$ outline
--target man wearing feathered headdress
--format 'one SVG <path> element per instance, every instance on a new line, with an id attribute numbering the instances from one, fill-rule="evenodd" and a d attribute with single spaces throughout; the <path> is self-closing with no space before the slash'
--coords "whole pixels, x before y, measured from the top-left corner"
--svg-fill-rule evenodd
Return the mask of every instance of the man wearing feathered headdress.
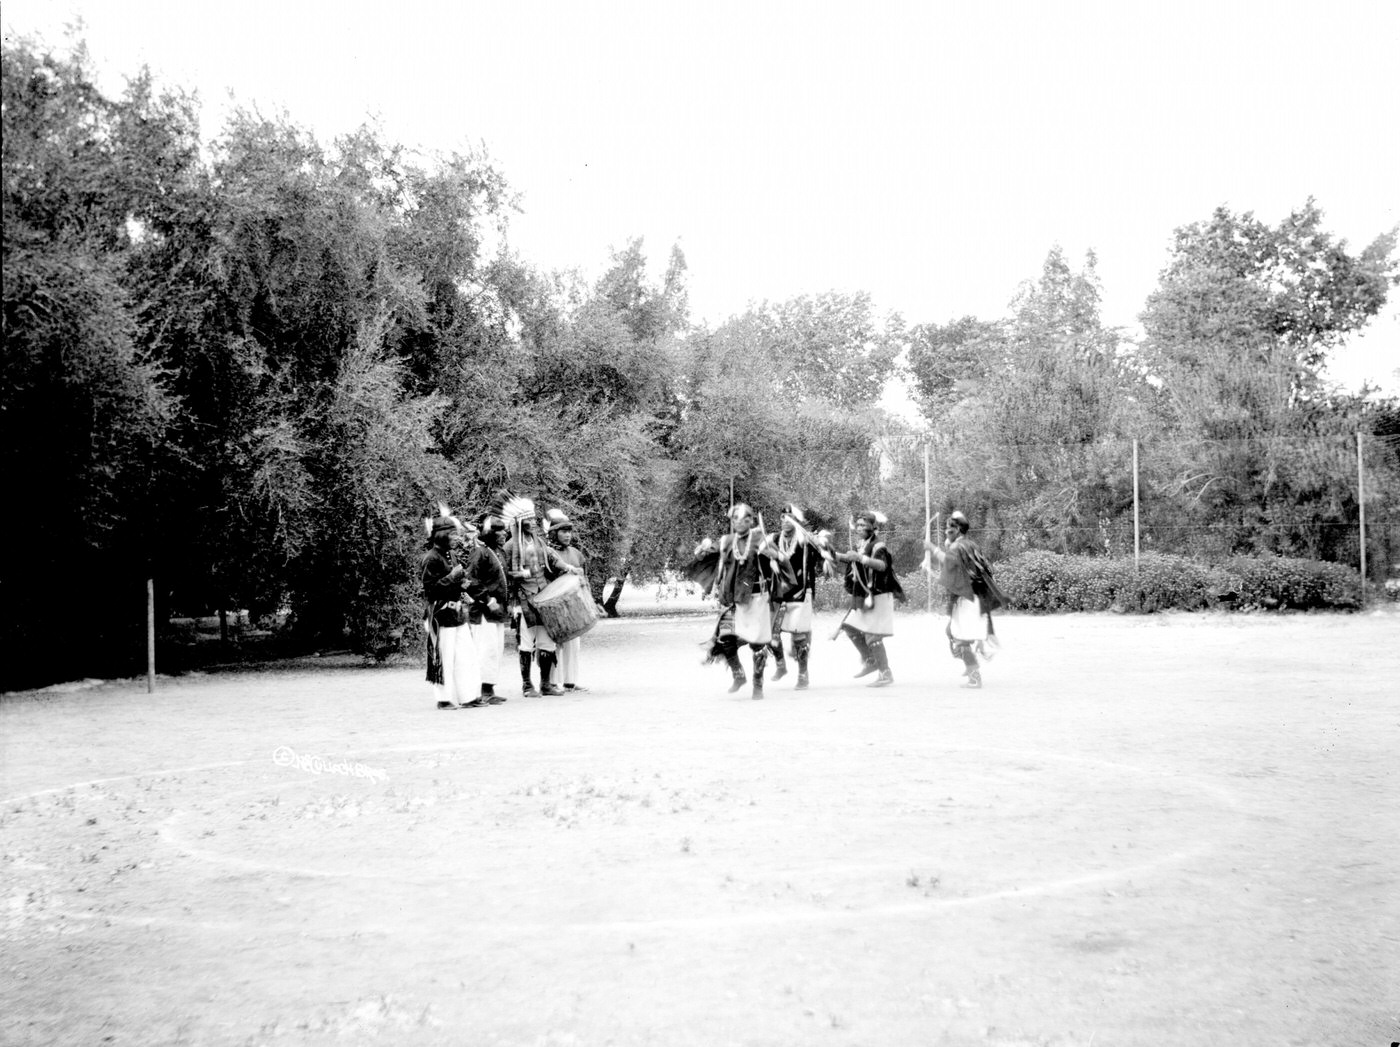
<path id="1" fill-rule="evenodd" d="M 730 511 L 731 531 L 717 543 L 706 537 L 695 549 L 695 560 L 687 570 L 687 577 L 699 584 L 704 592 L 714 591 L 722 611 L 708 645 L 707 663 L 723 659 L 733 676 L 730 694 L 740 690 L 747 682 L 738 655 L 738 644 L 746 642 L 752 651 L 753 673 L 752 699 L 762 699 L 766 662 L 773 636 L 773 603 L 780 604 L 795 582 L 772 537 L 763 532 L 751 507 L 739 502 Z"/>
<path id="2" fill-rule="evenodd" d="M 511 534 L 503 549 L 510 586 L 510 596 L 517 615 L 518 650 L 523 696 L 560 695 L 564 692 L 550 681 L 550 677 L 557 658 L 557 645 L 548 632 L 531 602 L 551 581 L 565 573 L 582 574 L 581 570 L 563 561 L 536 533 L 535 505 L 530 499 L 517 497 L 504 502 L 502 516 Z M 532 663 L 539 662 L 540 688 L 536 689 L 532 682 Z"/>
<path id="3" fill-rule="evenodd" d="M 424 599 L 424 625 L 428 635 L 427 680 L 434 688 L 438 710 L 480 706 L 480 675 L 475 646 L 468 632 L 465 593 L 468 582 L 467 571 L 461 563 L 453 563 L 453 538 L 462 526 L 444 504 L 439 506 L 439 515 L 423 520 L 428 542 L 420 563 L 420 577 Z"/>
<path id="4" fill-rule="evenodd" d="M 878 677 L 869 686 L 887 686 L 893 682 L 884 643 L 886 637 L 893 635 L 894 600 L 904 601 L 905 597 L 895 572 L 892 554 L 879 535 L 879 529 L 886 521 L 883 514 L 868 509 L 854 515 L 852 524 L 855 541 L 851 550 L 836 554 L 836 559 L 847 562 L 845 588 L 850 597 L 851 607 L 840 629 L 850 637 L 862 660 L 857 679 L 877 671 Z"/>
<path id="5" fill-rule="evenodd" d="M 776 661 L 775 680 L 782 678 L 787 672 L 782 640 L 782 633 L 790 634 L 792 655 L 798 666 L 798 677 L 795 689 L 804 690 L 809 686 L 808 666 L 810 651 L 815 589 L 817 582 L 830 560 L 831 554 L 823 537 L 808 530 L 806 516 L 799 506 L 790 503 L 782 510 L 782 523 L 777 541 L 780 554 L 790 567 L 795 579 L 794 587 L 777 606 L 771 647 Z"/>

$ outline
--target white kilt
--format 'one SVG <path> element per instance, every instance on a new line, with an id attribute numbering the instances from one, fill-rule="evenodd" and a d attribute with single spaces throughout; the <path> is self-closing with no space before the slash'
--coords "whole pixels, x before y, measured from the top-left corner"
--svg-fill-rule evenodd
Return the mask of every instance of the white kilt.
<path id="1" fill-rule="evenodd" d="M 953 605 L 949 625 L 949 634 L 955 641 L 974 642 L 985 640 L 987 636 L 987 621 L 982 613 L 979 601 L 959 596 Z"/>
<path id="2" fill-rule="evenodd" d="M 785 602 L 781 631 L 791 633 L 808 633 L 812 632 L 813 614 L 813 607 L 809 594 L 802 602 Z"/>
<path id="3" fill-rule="evenodd" d="M 733 622 L 734 633 L 741 642 L 753 644 L 767 644 L 772 642 L 772 611 L 768 600 L 760 594 L 734 607 Z"/>
<path id="4" fill-rule="evenodd" d="M 894 635 L 894 598 L 892 593 L 884 593 L 873 596 L 873 606 L 868 609 L 863 608 L 852 611 L 846 623 L 864 633 L 881 637 Z"/>

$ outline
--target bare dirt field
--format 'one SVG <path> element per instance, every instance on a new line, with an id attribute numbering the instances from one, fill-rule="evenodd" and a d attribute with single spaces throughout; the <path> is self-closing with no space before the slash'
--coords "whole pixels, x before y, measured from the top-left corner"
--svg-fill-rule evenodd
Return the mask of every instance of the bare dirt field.
<path id="1" fill-rule="evenodd" d="M 512 672 L 501 707 L 438 713 L 415 664 L 364 668 L 345 658 L 160 680 L 153 696 L 143 680 L 8 696 L 0 704 L 0 881 L 3 885 L 0 1042 L 14 1044 L 756 1045 L 1271 1045 L 1387 1045 L 1400 1038 L 1400 759 L 1400 615 L 1380 611 L 1354 616 L 1001 617 L 1004 651 L 985 671 L 986 689 L 965 691 L 933 617 L 901 616 L 889 647 L 897 685 L 881 691 L 854 680 L 854 649 L 827 639 L 836 618 L 819 615 L 810 691 L 770 682 L 765 702 L 727 693 L 723 669 L 698 665 L 703 618 L 604 621 L 583 642 L 584 694 L 523 700 Z"/>

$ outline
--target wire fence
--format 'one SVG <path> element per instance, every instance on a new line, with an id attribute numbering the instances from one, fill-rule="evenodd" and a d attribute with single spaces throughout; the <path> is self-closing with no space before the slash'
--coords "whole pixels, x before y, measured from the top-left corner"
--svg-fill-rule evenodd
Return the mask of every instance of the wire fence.
<path id="1" fill-rule="evenodd" d="M 1157 551 L 1216 561 L 1240 554 L 1271 554 L 1348 564 L 1374 584 L 1400 573 L 1400 435 L 1340 434 L 1173 439 L 1164 437 L 1098 439 L 1075 443 L 1015 439 L 994 441 L 969 433 L 952 437 L 882 436 L 870 451 L 875 468 L 848 468 L 850 485 L 826 475 L 819 486 L 828 503 L 817 507 L 844 526 L 850 513 L 871 507 L 889 518 L 884 533 L 900 562 L 913 564 L 922 558 L 922 543 L 955 508 L 967 515 L 979 544 L 996 559 L 1035 549 L 1071 554 L 1130 558 Z M 788 463 L 786 488 L 781 474 L 755 484 L 755 477 L 735 477 L 736 499 L 754 501 L 750 488 L 787 489 L 799 504 L 810 494 L 812 469 Z M 850 459 L 850 447 L 806 448 L 818 462 L 828 455 L 838 469 Z"/>

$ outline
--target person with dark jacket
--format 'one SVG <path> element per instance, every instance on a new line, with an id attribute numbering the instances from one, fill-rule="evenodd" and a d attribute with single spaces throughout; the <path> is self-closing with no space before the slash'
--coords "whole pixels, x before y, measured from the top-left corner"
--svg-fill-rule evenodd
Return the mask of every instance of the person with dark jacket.
<path id="1" fill-rule="evenodd" d="M 495 693 L 503 652 L 508 589 L 501 543 L 505 530 L 504 522 L 490 513 L 483 513 L 469 530 L 466 562 L 468 606 L 467 611 L 468 630 L 476 648 L 481 678 L 481 697 L 488 705 L 502 704 L 508 699 Z"/>
<path id="2" fill-rule="evenodd" d="M 741 502 L 730 509 L 731 531 L 716 542 L 706 537 L 695 549 L 695 559 L 686 572 L 687 577 L 701 586 L 702 592 L 713 592 L 722 610 L 711 638 L 707 643 L 707 663 L 723 660 L 732 673 L 731 694 L 740 690 L 747 682 L 737 651 L 742 642 L 751 648 L 753 672 L 752 699 L 764 699 L 764 673 L 773 635 L 774 602 L 780 602 L 795 583 L 774 539 L 759 527 L 751 507 Z"/>
<path id="3" fill-rule="evenodd" d="M 424 625 L 428 636 L 427 681 L 433 686 L 438 708 L 447 710 L 482 705 L 479 695 L 480 676 L 475 647 L 468 632 L 464 595 L 467 584 L 467 572 L 462 564 L 453 562 L 452 541 L 462 524 L 443 506 L 438 516 L 426 518 L 427 548 L 420 561 L 420 574 L 424 603 Z"/>
<path id="4" fill-rule="evenodd" d="M 982 687 L 978 651 L 990 660 L 988 648 L 997 646 L 990 613 L 1006 601 L 995 582 L 990 565 L 973 540 L 968 537 L 969 523 L 963 512 L 954 511 L 946 527 L 944 547 L 927 540 L 925 546 L 939 564 L 938 581 L 948 593 L 947 613 L 949 618 L 945 631 L 952 656 L 964 662 L 965 687 L 978 688 Z"/>
<path id="5" fill-rule="evenodd" d="M 893 555 L 878 533 L 886 521 L 884 515 L 871 509 L 856 514 L 852 521 L 855 540 L 852 550 L 835 553 L 835 559 L 846 562 L 845 588 L 852 605 L 841 627 L 861 655 L 862 661 L 856 679 L 877 671 L 879 675 L 868 686 L 881 687 L 894 683 L 883 640 L 894 633 L 894 601 L 904 602 L 905 596 L 896 575 Z"/>
<path id="6" fill-rule="evenodd" d="M 776 609 L 771 648 L 776 661 L 775 681 L 787 674 L 781 634 L 790 633 L 792 655 L 798 666 L 798 678 L 794 689 L 805 690 L 810 685 L 808 672 L 816 585 L 832 556 L 824 536 L 807 531 L 804 511 L 795 504 L 789 504 L 783 509 L 781 529 L 777 540 L 780 553 L 791 569 L 795 580 L 795 586 L 783 596 Z"/>

